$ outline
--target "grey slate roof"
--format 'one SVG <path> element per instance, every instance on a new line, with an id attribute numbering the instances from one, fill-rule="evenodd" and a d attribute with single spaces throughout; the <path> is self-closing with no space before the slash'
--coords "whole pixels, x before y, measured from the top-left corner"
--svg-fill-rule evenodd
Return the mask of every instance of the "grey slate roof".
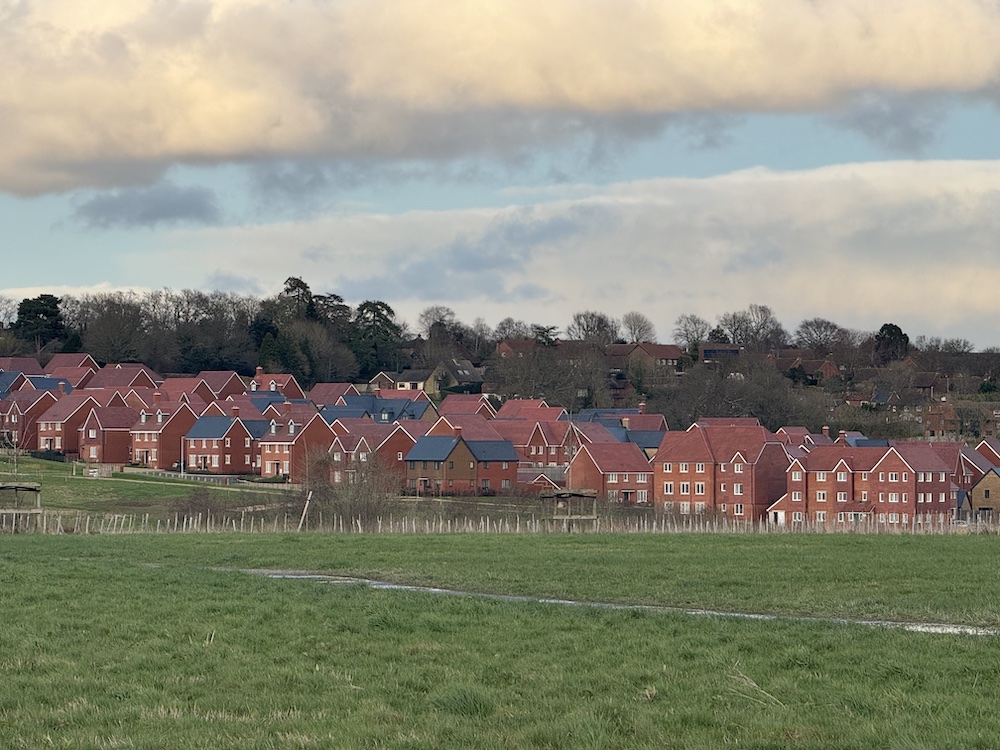
<path id="1" fill-rule="evenodd" d="M 497 461 L 518 462 L 518 455 L 510 442 L 505 440 L 499 441 L 468 441 L 467 444 L 474 457 L 480 462 L 487 461 Z"/>
<path id="2" fill-rule="evenodd" d="M 26 377 L 36 390 L 43 390 L 54 391 L 58 390 L 60 384 L 64 385 L 65 393 L 70 393 L 74 390 L 69 381 L 64 378 L 56 378 L 45 376 L 27 375 Z"/>
<path id="3" fill-rule="evenodd" d="M 424 436 L 419 438 L 403 459 L 409 461 L 445 461 L 462 438 L 452 436 Z"/>
<path id="4" fill-rule="evenodd" d="M 200 416 L 185 436 L 186 439 L 222 439 L 238 419 L 230 416 L 210 416 Z M 253 438 L 258 439 L 264 436 L 270 428 L 270 422 L 266 420 L 240 420 Z"/>

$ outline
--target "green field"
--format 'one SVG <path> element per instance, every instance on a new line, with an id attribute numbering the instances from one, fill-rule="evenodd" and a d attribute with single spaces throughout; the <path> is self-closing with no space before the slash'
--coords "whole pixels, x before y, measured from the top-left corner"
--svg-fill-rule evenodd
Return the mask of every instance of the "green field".
<path id="1" fill-rule="evenodd" d="M 739 611 L 882 618 L 1000 626 L 1000 586 L 992 572 L 1000 539 L 993 537 L 802 535 L 214 535 L 58 536 L 21 535 L 0 537 L 0 577 L 5 597 L 0 642 L 0 746 L 16 748 L 340 748 L 712 748 L 732 745 L 754 748 L 993 748 L 1000 736 L 1000 641 L 998 637 L 917 633 L 879 627 L 787 619 L 764 621 L 452 597 L 304 580 L 276 580 L 239 572 L 249 568 L 281 568 L 363 576 L 483 591 Z"/>
<path id="2" fill-rule="evenodd" d="M 165 518 L 173 509 L 186 506 L 193 492 L 211 498 L 217 507 L 233 507 L 261 503 L 261 498 L 270 499 L 267 485 L 244 487 L 237 489 L 221 488 L 187 479 L 137 475 L 117 475 L 112 479 L 87 477 L 85 465 L 48 461 L 22 457 L 18 459 L 17 474 L 13 474 L 14 464 L 9 455 L 0 456 L 0 482 L 20 481 L 40 483 L 44 508 L 98 513 L 141 514 L 149 513 L 153 518 Z"/>

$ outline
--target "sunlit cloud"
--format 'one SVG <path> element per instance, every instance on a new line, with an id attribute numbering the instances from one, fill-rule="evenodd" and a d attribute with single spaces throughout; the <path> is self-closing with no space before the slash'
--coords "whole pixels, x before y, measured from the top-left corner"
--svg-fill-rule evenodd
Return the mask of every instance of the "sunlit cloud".
<path id="1" fill-rule="evenodd" d="M 66 0 L 0 4 L 0 190 L 25 195 L 87 187 L 111 188 L 155 182 L 172 164 L 345 163 L 375 169 L 378 163 L 451 162 L 480 159 L 518 163 L 537 150 L 576 142 L 598 160 L 624 145 L 674 129 L 707 148 L 725 137 L 727 118 L 753 112 L 816 112 L 877 139 L 887 132 L 894 149 L 920 148 L 937 128 L 936 96 L 995 97 L 1000 64 L 1000 6 L 985 0 L 835 0 L 726 0 L 712 3 L 580 2 L 576 0 L 501 0 L 486 4 L 464 0 L 343 0 L 323 4 L 304 0 L 115 0 L 97 5 Z M 264 173 L 261 181 L 298 190 L 330 178 L 324 171 L 279 172 Z"/>

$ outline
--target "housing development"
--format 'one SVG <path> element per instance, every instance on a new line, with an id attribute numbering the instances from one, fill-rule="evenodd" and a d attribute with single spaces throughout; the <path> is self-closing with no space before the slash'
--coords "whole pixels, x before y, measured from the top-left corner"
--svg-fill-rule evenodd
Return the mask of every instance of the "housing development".
<path id="1" fill-rule="evenodd" d="M 664 415 L 647 413 L 645 404 L 568 411 L 541 398 L 500 398 L 487 392 L 431 394 L 426 374 L 381 372 L 367 383 L 318 383 L 306 390 L 288 373 L 268 373 L 260 366 L 250 378 L 231 371 L 203 371 L 191 376 L 164 377 L 139 363 L 98 364 L 88 353 L 59 353 L 42 366 L 33 358 L 0 358 L 0 437 L 7 448 L 85 462 L 104 471 L 123 469 L 190 473 L 306 484 L 321 478 L 335 484 L 364 480 L 374 470 L 390 474 L 398 491 L 412 495 L 527 495 L 544 492 L 589 493 L 613 505 L 644 507 L 678 519 L 732 519 L 777 525 L 943 524 L 995 513 L 1000 485 L 1000 441 L 989 436 L 978 441 L 870 439 L 858 431 L 816 431 L 790 424 L 771 431 L 753 417 L 700 418 L 681 430 L 670 430 Z M 472 365 L 454 360 L 451 369 L 470 374 Z M 663 346 L 663 366 L 673 366 L 676 358 Z"/>

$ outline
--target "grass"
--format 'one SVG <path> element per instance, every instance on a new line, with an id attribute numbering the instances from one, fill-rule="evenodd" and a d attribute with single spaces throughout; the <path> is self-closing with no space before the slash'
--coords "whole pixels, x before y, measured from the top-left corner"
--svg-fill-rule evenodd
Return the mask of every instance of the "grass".
<path id="1" fill-rule="evenodd" d="M 609 590 L 599 580 L 611 577 L 616 597 L 667 600 L 688 588 L 671 587 L 675 564 L 701 566 L 686 573 L 700 583 L 744 573 L 730 586 L 708 588 L 698 602 L 723 601 L 742 583 L 764 604 L 784 597 L 786 574 L 769 563 L 788 555 L 768 536 L 751 545 L 733 537 L 728 555 L 698 545 L 716 537 L 636 538 L 501 537 L 193 536 L 131 537 L 8 537 L 0 545 L 5 604 L 0 639 L 0 747 L 134 748 L 713 748 L 730 745 L 753 748 L 990 748 L 999 736 L 1000 654 L 996 639 L 934 635 L 856 626 L 788 621 L 765 622 L 501 602 L 255 577 L 230 568 L 271 566 L 388 574 L 424 581 L 479 583 L 477 588 L 600 596 Z M 866 576 L 886 589 L 887 607 L 907 611 L 911 593 L 892 590 L 910 561 L 903 544 L 886 555 L 867 550 L 879 563 Z M 938 548 L 941 537 L 915 538 L 927 568 L 912 586 L 932 600 L 942 574 L 933 571 L 958 548 Z M 858 601 L 855 578 L 820 596 L 838 574 L 821 572 L 815 593 L 798 598 L 816 612 Z M 804 553 L 856 563 L 859 551 L 827 546 L 841 537 L 812 536 Z M 982 583 L 984 602 L 994 607 L 997 583 Z M 943 619 L 962 620 L 978 607 L 967 603 Z M 968 554 L 978 562 L 991 560 L 988 548 L 973 546 Z M 654 555 L 662 566 L 646 567 Z"/>
<path id="2" fill-rule="evenodd" d="M 113 478 L 93 478 L 86 476 L 86 470 L 80 465 L 20 457 L 18 461 L 18 480 L 41 483 L 43 506 L 48 509 L 104 513 L 148 513 L 154 518 L 165 518 L 174 507 L 186 503 L 193 490 L 209 497 L 219 506 L 230 507 L 260 503 L 262 495 L 255 492 L 224 489 L 193 481 L 141 475 L 117 475 Z M 8 455 L 0 456 L 0 481 L 10 481 L 13 477 L 13 461 Z"/>

